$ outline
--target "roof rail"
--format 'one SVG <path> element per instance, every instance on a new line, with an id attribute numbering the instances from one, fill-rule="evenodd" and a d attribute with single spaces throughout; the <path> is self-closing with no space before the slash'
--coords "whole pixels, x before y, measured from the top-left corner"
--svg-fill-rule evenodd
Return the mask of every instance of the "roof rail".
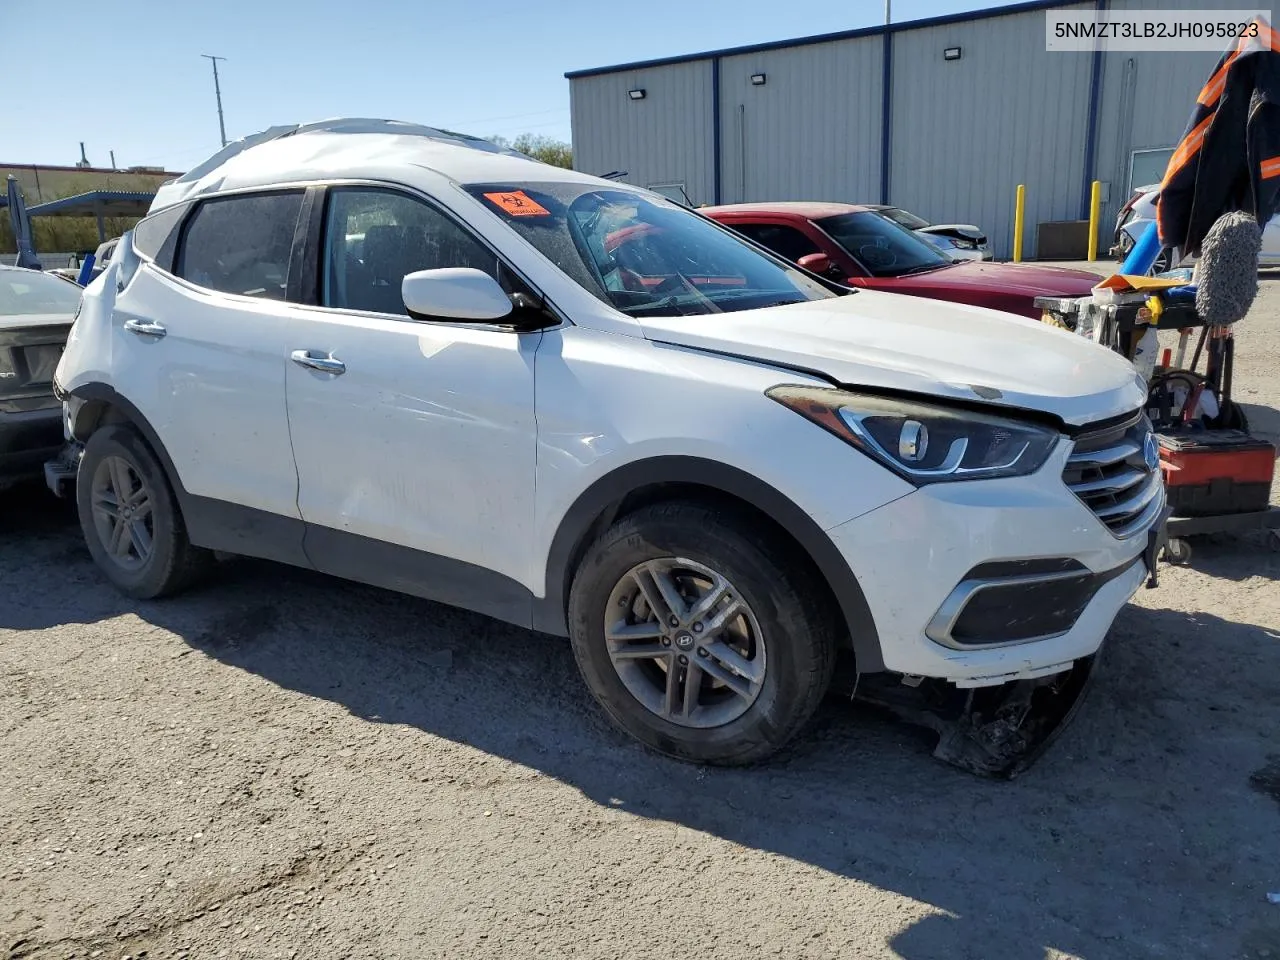
<path id="1" fill-rule="evenodd" d="M 339 117 L 302 124 L 277 125 L 229 144 L 182 175 L 161 185 L 151 209 L 151 213 L 184 199 L 190 191 L 186 185 L 193 184 L 237 155 L 255 146 L 286 137 L 311 133 L 379 134 L 406 136 L 418 136 L 444 143 L 526 159 L 533 159 L 515 150 L 490 141 L 449 130 L 400 121 L 370 118 L 343 118 Z"/>

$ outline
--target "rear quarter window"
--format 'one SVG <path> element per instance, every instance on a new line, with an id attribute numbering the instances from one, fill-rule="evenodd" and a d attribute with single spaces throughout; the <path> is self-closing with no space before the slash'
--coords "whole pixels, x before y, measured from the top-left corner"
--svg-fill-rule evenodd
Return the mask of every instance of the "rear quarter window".
<path id="1" fill-rule="evenodd" d="M 173 262 L 182 220 L 190 208 L 190 203 L 181 203 L 158 212 L 139 221 L 133 229 L 133 249 L 141 256 L 151 261 L 160 268 L 168 272 L 173 272 Z"/>

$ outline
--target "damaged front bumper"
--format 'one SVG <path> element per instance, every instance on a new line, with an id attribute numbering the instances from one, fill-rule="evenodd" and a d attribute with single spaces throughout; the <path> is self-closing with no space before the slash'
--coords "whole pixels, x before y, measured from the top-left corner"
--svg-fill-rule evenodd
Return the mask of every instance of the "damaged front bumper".
<path id="1" fill-rule="evenodd" d="M 1092 684 L 1101 645 L 1094 652 L 1067 662 L 994 684 L 972 685 L 943 679 L 887 673 L 851 677 L 850 693 L 861 701 L 885 708 L 904 720 L 933 730 L 939 737 L 933 754 L 937 759 L 980 776 L 1011 780 L 1036 763 L 1080 709 Z M 1166 539 L 1167 507 L 1148 533 L 1141 559 L 1148 589 L 1157 586 L 1157 559 Z"/>

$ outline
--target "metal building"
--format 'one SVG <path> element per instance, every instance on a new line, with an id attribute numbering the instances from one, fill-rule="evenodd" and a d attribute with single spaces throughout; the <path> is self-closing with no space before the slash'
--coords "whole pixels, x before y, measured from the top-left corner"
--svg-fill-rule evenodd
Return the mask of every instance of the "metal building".
<path id="1" fill-rule="evenodd" d="M 1011 254 L 1015 185 L 1026 184 L 1024 251 L 1034 258 L 1038 224 L 1087 218 L 1091 181 L 1103 181 L 1102 251 L 1109 246 L 1114 215 L 1133 187 L 1158 180 L 1219 54 L 1212 52 L 1046 52 L 1046 10 L 1204 9 L 1207 0 L 1095 0 L 1071 4 L 1041 0 L 964 14 L 569 73 L 575 167 L 588 173 L 627 171 L 625 180 L 696 204 L 799 199 L 894 203 L 936 222 L 976 223 L 989 233 L 997 257 Z"/>

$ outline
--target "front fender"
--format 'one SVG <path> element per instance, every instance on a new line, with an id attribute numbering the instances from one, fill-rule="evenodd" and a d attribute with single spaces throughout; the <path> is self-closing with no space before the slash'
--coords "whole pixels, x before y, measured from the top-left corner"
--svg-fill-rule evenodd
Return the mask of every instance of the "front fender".
<path id="1" fill-rule="evenodd" d="M 689 485 L 738 499 L 770 517 L 791 534 L 819 570 L 837 602 L 848 631 L 860 672 L 869 673 L 884 669 L 876 625 L 860 585 L 834 543 L 806 512 L 775 488 L 756 477 L 727 464 L 686 456 L 660 456 L 628 463 L 599 478 L 576 499 L 563 518 L 552 541 L 545 568 L 546 596 L 534 601 L 533 626 L 538 630 L 564 637 L 568 632 L 566 615 L 568 592 L 576 567 L 591 537 L 612 522 L 628 495 L 663 484 Z"/>

